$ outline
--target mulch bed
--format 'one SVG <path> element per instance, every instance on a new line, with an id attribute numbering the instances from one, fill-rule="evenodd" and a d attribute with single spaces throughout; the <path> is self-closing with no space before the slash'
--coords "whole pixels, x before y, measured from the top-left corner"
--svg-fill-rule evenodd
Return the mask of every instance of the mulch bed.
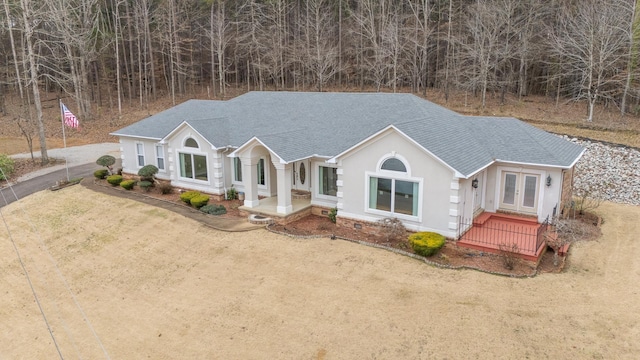
<path id="1" fill-rule="evenodd" d="M 453 242 L 448 241 L 442 249 L 435 256 L 426 259 L 430 262 L 438 264 L 444 267 L 459 268 L 472 268 L 487 272 L 515 276 L 531 276 L 538 272 L 558 272 L 562 270 L 561 265 L 554 268 L 552 259 L 553 253 L 547 252 L 537 268 L 535 263 L 522 260 L 518 260 L 512 270 L 505 269 L 502 257 L 498 255 L 460 247 Z M 335 225 L 326 217 L 312 215 L 286 225 L 273 225 L 269 228 L 275 231 L 298 236 L 305 236 L 322 235 L 328 237 L 335 235 L 336 237 L 365 242 L 410 253 L 414 253 L 406 239 L 400 239 L 388 240 L 384 237 L 370 235 L 358 230 Z M 544 261 L 548 257 L 551 261 Z"/>

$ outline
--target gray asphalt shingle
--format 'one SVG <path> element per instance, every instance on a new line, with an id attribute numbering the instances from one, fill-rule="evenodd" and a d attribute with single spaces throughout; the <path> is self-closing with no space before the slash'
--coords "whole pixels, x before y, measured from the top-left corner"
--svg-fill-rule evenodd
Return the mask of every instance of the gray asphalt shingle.
<path id="1" fill-rule="evenodd" d="M 160 140 L 185 121 L 216 147 L 239 146 L 255 136 L 285 161 L 293 161 L 315 155 L 333 157 L 388 126 L 393 125 L 459 172 L 466 176 L 497 160 L 564 167 L 570 166 L 582 152 L 581 147 L 513 118 L 478 117 L 464 116 L 411 94 L 368 93 L 250 92 L 227 101 L 190 100 L 117 131 L 113 135 L 156 139 Z"/>

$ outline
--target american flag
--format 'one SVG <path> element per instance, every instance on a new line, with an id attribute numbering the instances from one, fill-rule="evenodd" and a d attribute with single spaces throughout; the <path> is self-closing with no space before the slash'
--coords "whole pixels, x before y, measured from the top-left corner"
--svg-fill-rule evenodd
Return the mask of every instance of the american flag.
<path id="1" fill-rule="evenodd" d="M 61 102 L 64 120 L 64 124 L 69 127 L 74 128 L 78 128 L 79 126 L 79 121 L 75 115 Z"/>

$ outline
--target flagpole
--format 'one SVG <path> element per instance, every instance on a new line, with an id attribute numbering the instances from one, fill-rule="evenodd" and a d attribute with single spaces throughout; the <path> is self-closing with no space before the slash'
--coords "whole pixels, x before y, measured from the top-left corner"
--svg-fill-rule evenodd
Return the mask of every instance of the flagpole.
<path id="1" fill-rule="evenodd" d="M 65 128 L 64 117 L 64 113 L 62 105 L 61 99 L 59 99 L 59 106 L 61 114 L 61 122 L 62 126 L 63 142 L 64 148 L 66 148 L 66 141 Z"/>
<path id="2" fill-rule="evenodd" d="M 65 130 L 64 113 L 62 105 L 61 99 L 59 99 L 59 105 L 61 113 L 62 132 L 63 134 L 63 145 L 66 150 L 66 139 Z M 65 165 L 67 177 L 67 181 L 70 181 L 68 164 L 67 160 L 66 155 L 64 157 L 65 161 Z"/>

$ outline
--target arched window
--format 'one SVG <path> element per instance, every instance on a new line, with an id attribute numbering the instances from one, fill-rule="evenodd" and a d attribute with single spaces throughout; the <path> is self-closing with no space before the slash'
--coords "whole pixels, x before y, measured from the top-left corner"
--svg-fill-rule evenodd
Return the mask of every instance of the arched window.
<path id="1" fill-rule="evenodd" d="M 400 172 L 405 172 L 406 174 L 407 170 L 405 165 L 400 159 L 393 157 L 395 158 L 390 158 L 386 160 L 382 163 L 381 168 L 383 170 L 395 171 Z"/>
<path id="2" fill-rule="evenodd" d="M 184 143 L 184 152 L 182 151 L 178 152 L 179 163 L 180 167 L 180 177 L 183 178 L 204 181 L 208 181 L 208 171 L 206 154 L 195 154 L 185 148 L 198 149 L 199 147 L 197 141 L 189 136 Z"/>
<path id="3" fill-rule="evenodd" d="M 397 156 L 393 153 L 379 164 L 379 169 L 376 173 L 367 173 L 368 197 L 368 209 L 381 215 L 389 214 L 392 216 L 400 215 L 418 217 L 419 213 L 421 186 L 422 181 L 418 178 L 412 178 L 410 172 L 410 167 L 402 156 Z"/>
<path id="4" fill-rule="evenodd" d="M 199 148 L 199 146 L 196 140 L 192 138 L 187 138 L 185 142 L 185 147 L 195 148 Z"/>

